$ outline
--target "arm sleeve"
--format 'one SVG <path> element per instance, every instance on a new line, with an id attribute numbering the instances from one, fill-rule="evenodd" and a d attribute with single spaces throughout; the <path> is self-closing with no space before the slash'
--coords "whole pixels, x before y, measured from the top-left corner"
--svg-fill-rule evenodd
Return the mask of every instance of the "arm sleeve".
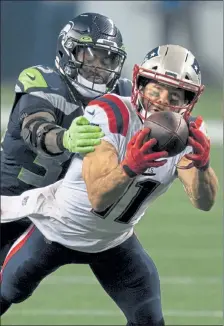
<path id="1" fill-rule="evenodd" d="M 22 125 L 24 118 L 28 116 L 29 115 L 40 112 L 47 112 L 51 114 L 54 118 L 56 120 L 55 108 L 53 106 L 50 102 L 42 98 L 38 97 L 28 94 L 24 94 L 19 100 L 17 104 L 16 105 L 18 108 L 19 120 Z"/>

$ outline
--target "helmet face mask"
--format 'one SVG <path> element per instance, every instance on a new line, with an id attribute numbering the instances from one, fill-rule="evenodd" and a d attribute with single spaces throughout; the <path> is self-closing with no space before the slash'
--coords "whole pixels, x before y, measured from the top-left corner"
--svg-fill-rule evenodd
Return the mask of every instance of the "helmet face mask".
<path id="1" fill-rule="evenodd" d="M 174 45 L 168 45 L 166 46 L 157 47 L 157 55 L 159 52 L 159 48 L 167 48 L 161 50 L 166 50 L 158 56 L 157 60 L 148 58 L 143 62 L 142 66 L 135 65 L 133 72 L 132 102 L 136 108 L 138 113 L 143 120 L 147 118 L 159 106 L 159 111 L 164 110 L 169 110 L 180 113 L 187 119 L 194 107 L 205 87 L 200 83 L 200 75 L 197 75 L 192 67 L 192 63 L 196 60 L 191 53 L 190 63 L 185 58 L 189 58 L 189 51 L 181 47 Z M 161 105 L 160 101 L 151 95 L 149 97 L 146 91 L 145 93 L 145 88 L 150 83 L 157 84 L 169 91 L 169 101 Z M 167 51 L 168 46 L 172 55 L 171 58 L 166 58 L 163 53 L 167 54 L 168 50 Z M 173 65 L 173 70 L 166 68 L 170 68 L 171 64 Z M 148 53 L 155 53 L 154 50 Z M 182 102 L 180 100 L 182 96 Z"/>
<path id="2" fill-rule="evenodd" d="M 126 58 L 126 53 L 124 50 L 122 39 L 120 32 L 109 18 L 98 14 L 94 14 L 90 13 L 81 15 L 77 17 L 66 26 L 59 36 L 56 62 L 56 66 L 59 70 L 69 81 L 72 86 L 84 97 L 89 98 L 93 98 L 112 90 L 121 74 L 124 62 Z M 107 29 L 105 31 L 105 25 Z"/>
<path id="3" fill-rule="evenodd" d="M 85 79 L 91 84 L 89 87 L 92 90 L 100 91 L 100 87 L 102 89 L 102 93 L 106 93 L 106 86 L 108 89 L 111 83 L 113 86 L 113 82 L 119 78 L 124 62 L 124 56 L 115 49 L 117 48 L 109 47 L 106 48 L 99 45 L 91 45 L 93 46 L 85 45 L 77 45 L 73 53 L 75 61 L 79 63 L 75 66 L 79 67 L 77 70 L 77 74 L 75 80 L 78 84 L 79 80 L 78 75 L 82 76 Z M 87 85 L 84 86 L 88 87 Z"/>

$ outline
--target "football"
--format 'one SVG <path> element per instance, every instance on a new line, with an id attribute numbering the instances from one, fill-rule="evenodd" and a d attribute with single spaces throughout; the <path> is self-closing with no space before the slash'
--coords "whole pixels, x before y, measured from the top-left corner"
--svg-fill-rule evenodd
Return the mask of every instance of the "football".
<path id="1" fill-rule="evenodd" d="M 175 156 L 183 151 L 187 145 L 189 133 L 188 125 L 185 120 L 180 114 L 174 112 L 166 111 L 161 112 L 157 112 L 152 114 L 148 119 L 144 121 L 144 127 L 147 127 L 151 129 L 151 131 L 147 140 L 154 138 L 156 138 L 157 144 L 151 149 L 154 151 L 161 151 L 165 150 L 169 153 L 169 157 Z"/>

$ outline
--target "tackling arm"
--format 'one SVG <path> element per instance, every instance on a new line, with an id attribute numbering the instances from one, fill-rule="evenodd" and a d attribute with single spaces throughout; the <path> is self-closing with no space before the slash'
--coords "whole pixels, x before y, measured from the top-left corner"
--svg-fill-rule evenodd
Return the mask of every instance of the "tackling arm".
<path id="1" fill-rule="evenodd" d="M 48 112 L 37 112 L 26 117 L 23 121 L 22 127 L 21 134 L 25 142 L 35 151 L 42 151 L 49 154 L 58 154 L 63 152 L 63 148 L 61 145 L 61 137 L 65 130 L 56 124 L 53 115 Z"/>
<path id="2" fill-rule="evenodd" d="M 66 150 L 73 153 L 81 152 L 84 153 L 94 151 L 94 146 L 99 144 L 102 133 L 99 127 L 94 126 L 90 126 L 89 121 L 81 116 L 74 119 L 68 129 L 62 128 L 60 125 L 61 118 L 58 122 L 57 107 L 57 103 L 60 109 L 59 103 L 50 101 L 45 91 L 51 92 L 52 88 L 47 83 L 45 79 L 47 74 L 43 74 L 44 70 L 40 67 L 26 68 L 20 75 L 16 87 L 16 99 L 14 105 L 18 105 L 19 119 L 21 123 L 21 136 L 32 151 L 46 154 L 51 156 L 60 154 Z M 57 81 L 58 75 L 52 71 L 52 80 L 58 84 L 58 95 L 60 95 L 59 89 L 65 87 Z M 34 91 L 39 92 L 39 96 L 36 96 Z M 74 117 L 76 115 L 74 110 Z"/>
<path id="3" fill-rule="evenodd" d="M 85 153 L 92 152 L 95 150 L 94 146 L 100 145 L 100 138 L 104 136 L 104 134 L 99 126 L 90 125 L 89 121 L 83 116 L 78 117 L 73 120 L 68 130 L 59 126 L 55 122 L 53 115 L 48 112 L 39 112 L 26 117 L 23 122 L 21 134 L 25 142 L 36 152 L 43 152 L 49 155 L 61 154 L 66 148 L 69 152 L 76 153 Z"/>
<path id="4" fill-rule="evenodd" d="M 193 205 L 200 210 L 209 211 L 212 207 L 215 201 L 216 196 L 218 188 L 218 180 L 214 171 L 210 166 L 205 170 L 200 170 L 195 167 L 190 168 L 192 169 L 177 169 L 178 177 L 182 183 L 187 194 Z M 182 166 L 187 166 L 191 162 L 187 158 L 183 157 L 179 163 Z"/>

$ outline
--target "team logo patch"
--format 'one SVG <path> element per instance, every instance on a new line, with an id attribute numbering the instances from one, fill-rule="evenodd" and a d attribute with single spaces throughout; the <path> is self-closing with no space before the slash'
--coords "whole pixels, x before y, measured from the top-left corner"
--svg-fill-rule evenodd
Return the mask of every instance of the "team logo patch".
<path id="1" fill-rule="evenodd" d="M 148 53 L 145 57 L 142 64 L 146 62 L 148 60 L 159 55 L 159 47 L 157 47 L 155 48 Z"/>
<path id="2" fill-rule="evenodd" d="M 25 206 L 26 205 L 29 198 L 29 196 L 28 196 L 24 197 L 24 199 L 22 201 L 22 206 Z"/>
<path id="3" fill-rule="evenodd" d="M 27 76 L 33 81 L 37 78 L 33 75 L 26 73 Z"/>
<path id="4" fill-rule="evenodd" d="M 198 76 L 200 73 L 200 67 L 195 57 L 194 59 L 194 63 L 193 61 L 192 67 Z"/>

